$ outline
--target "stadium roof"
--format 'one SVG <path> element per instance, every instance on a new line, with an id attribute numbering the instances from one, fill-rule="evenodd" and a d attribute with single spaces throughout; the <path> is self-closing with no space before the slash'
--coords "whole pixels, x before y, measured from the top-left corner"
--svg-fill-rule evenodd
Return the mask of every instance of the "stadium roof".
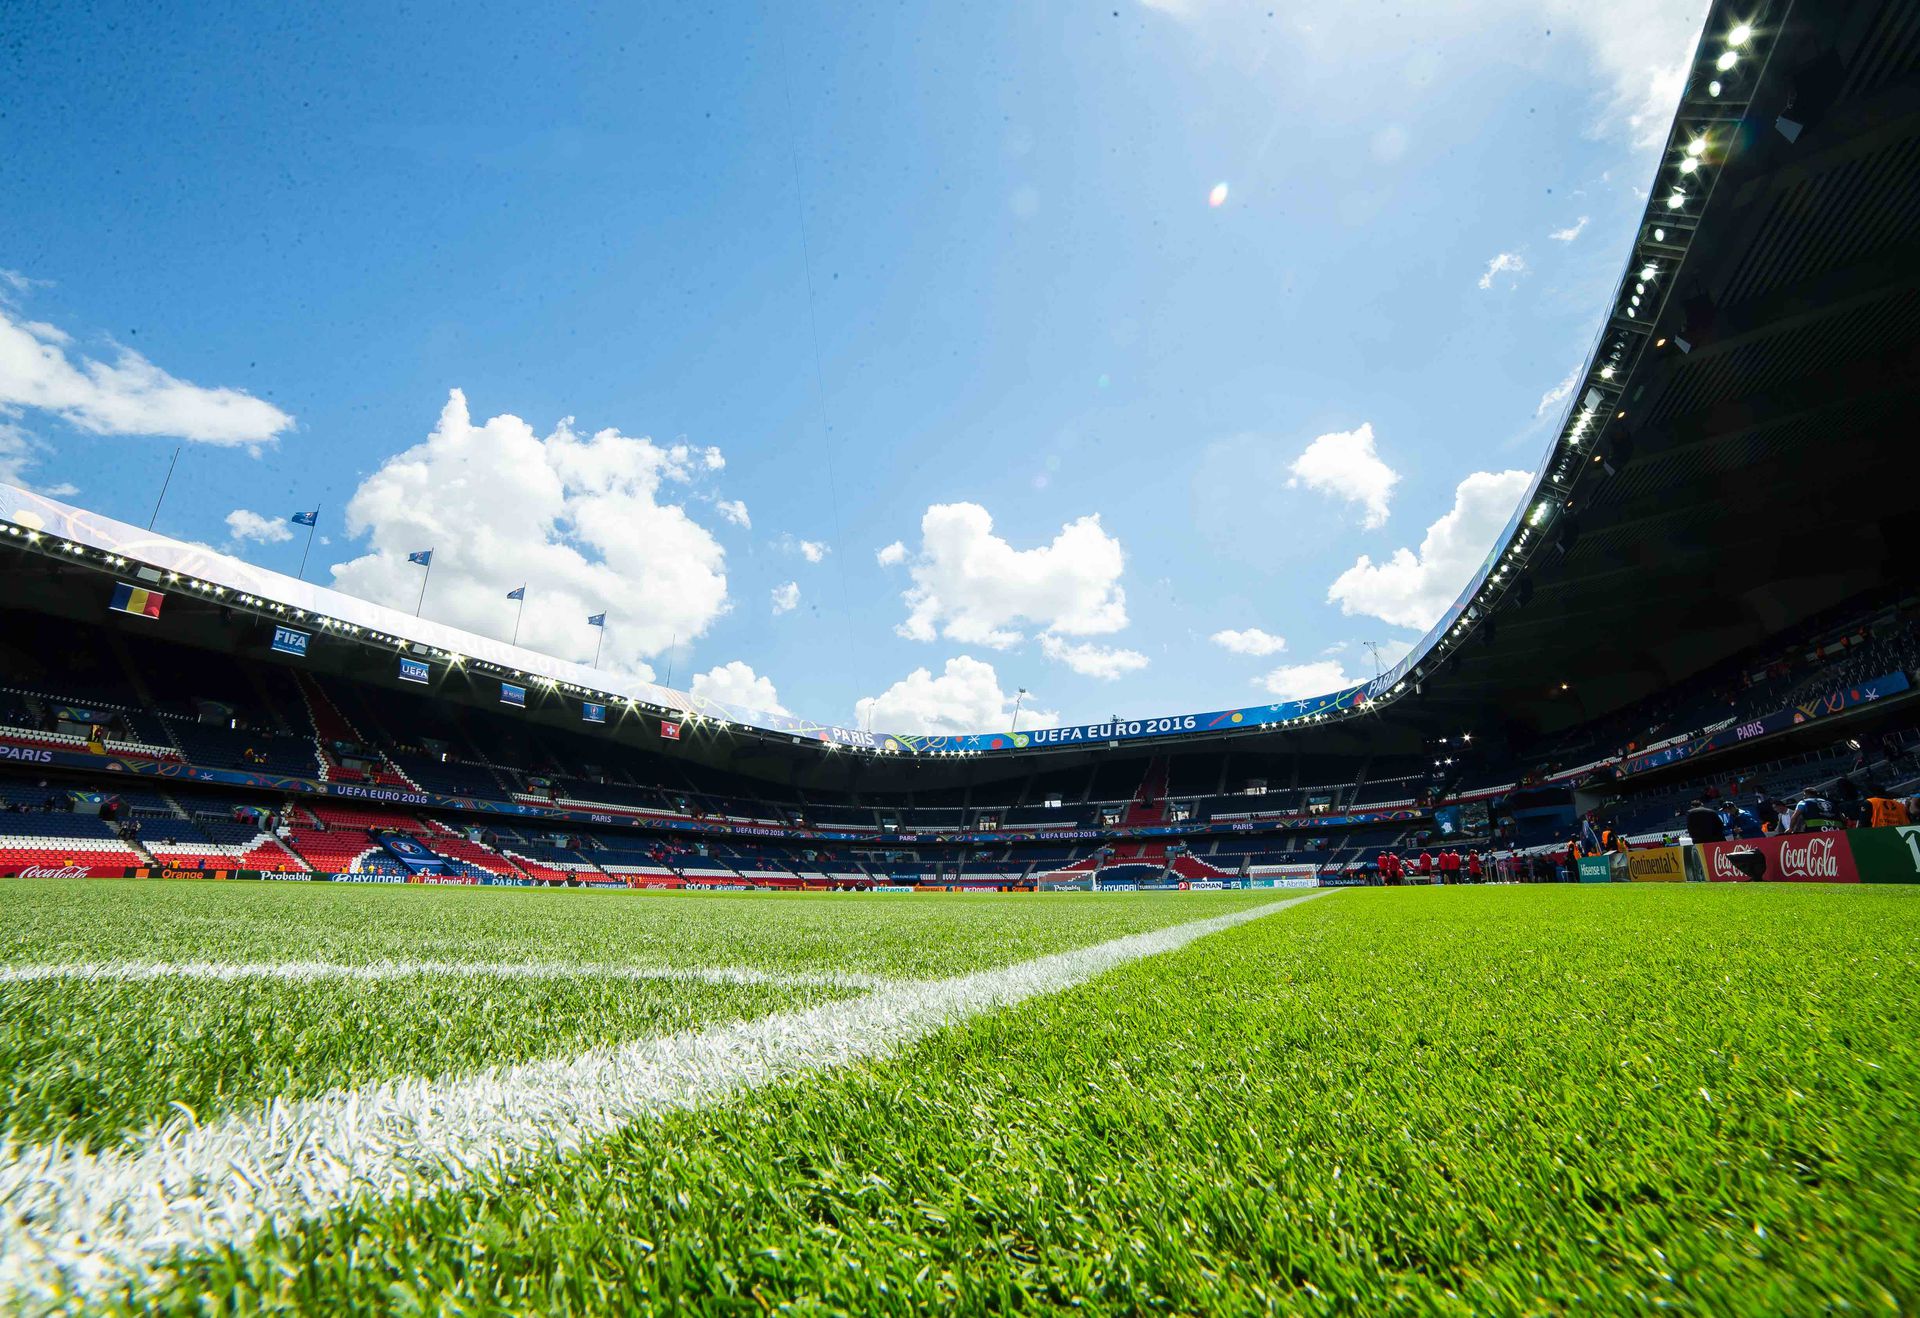
<path id="1" fill-rule="evenodd" d="M 1916 486 L 1904 458 L 1920 380 L 1920 38 L 1913 5 L 1861 2 L 1755 10 L 1718 4 L 1709 15 L 1638 233 L 1570 404 L 1526 498 L 1453 607 L 1399 665 L 1375 682 L 1312 699 L 1041 732 L 940 736 L 846 728 L 722 705 L 421 619 L 8 486 L 0 486 L 0 520 L 17 544 L 32 531 L 40 554 L 200 597 L 236 613 L 342 640 L 392 664 L 395 653 L 568 698 L 712 722 L 734 733 L 743 755 L 798 745 L 930 758 L 1018 755 L 1022 750 L 1254 736 L 1374 715 L 1339 741 L 1382 738 L 1385 714 L 1404 739 L 1498 723 L 1523 734 L 1561 728 L 1630 703 L 1911 568 Z"/>

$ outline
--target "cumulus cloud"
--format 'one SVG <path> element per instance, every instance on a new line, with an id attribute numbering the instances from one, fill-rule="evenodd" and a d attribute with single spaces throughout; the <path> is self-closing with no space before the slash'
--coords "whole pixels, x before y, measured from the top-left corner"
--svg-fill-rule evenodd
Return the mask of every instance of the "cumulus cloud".
<path id="1" fill-rule="evenodd" d="M 1589 222 L 1589 216 L 1581 215 L 1574 224 L 1565 228 L 1553 231 L 1549 235 L 1550 239 L 1566 243 L 1571 243 L 1579 237 Z"/>
<path id="2" fill-rule="evenodd" d="M 902 595 L 910 614 L 895 630 L 908 639 L 930 641 L 940 637 L 1004 649 L 1022 641 L 1025 625 L 1061 635 L 1096 635 L 1118 631 L 1128 623 L 1121 578 L 1125 558 L 1119 541 L 1105 532 L 1096 513 L 1065 524 L 1050 544 L 1020 551 L 994 532 L 991 515 L 976 503 L 930 505 L 921 522 L 921 547 L 911 558 L 912 588 Z"/>
<path id="3" fill-rule="evenodd" d="M 820 563 L 829 551 L 827 546 L 821 543 L 807 540 L 799 540 L 796 545 L 797 552 L 809 563 Z"/>
<path id="4" fill-rule="evenodd" d="M 263 543 L 285 542 L 293 538 L 291 527 L 286 519 L 266 517 L 245 509 L 235 509 L 226 515 L 225 521 L 230 536 L 237 541 L 253 541 Z"/>
<path id="5" fill-rule="evenodd" d="M 729 522 L 744 528 L 750 529 L 752 524 L 747 506 L 740 500 L 718 500 L 715 505 L 717 511 Z"/>
<path id="6" fill-rule="evenodd" d="M 790 581 L 774 588 L 771 592 L 772 612 L 777 615 L 791 611 L 797 607 L 800 599 L 800 589 L 797 583 Z"/>
<path id="7" fill-rule="evenodd" d="M 894 566 L 906 561 L 909 552 L 903 542 L 895 541 L 877 551 L 876 556 L 877 562 L 882 566 Z"/>
<path id="8" fill-rule="evenodd" d="M 1566 401 L 1573 393 L 1581 377 L 1582 367 L 1576 364 L 1562 380 L 1543 394 L 1536 408 L 1536 418 L 1544 415 L 1551 409 Z"/>
<path id="9" fill-rule="evenodd" d="M 724 552 L 711 533 L 662 494 L 724 464 L 717 453 L 680 444 L 664 446 L 607 429 L 583 437 L 566 419 L 544 438 L 518 417 L 503 414 L 476 425 L 462 392 L 455 389 L 426 441 L 388 459 L 359 485 L 346 508 L 347 532 L 370 540 L 370 552 L 332 568 L 335 586 L 369 599 L 412 611 L 422 570 L 406 561 L 408 553 L 431 548 L 434 556 L 425 614 L 501 638 L 511 634 L 513 614 L 504 593 L 524 583 L 528 586 L 521 644 L 564 658 L 583 660 L 592 655 L 600 633 L 585 622 L 588 615 L 609 612 L 602 664 L 649 679 L 645 657 L 700 636 L 728 605 Z"/>
<path id="10" fill-rule="evenodd" d="M 1284 638 L 1267 633 L 1257 627 L 1243 630 L 1224 629 L 1215 633 L 1210 637 L 1212 643 L 1232 653 L 1260 657 L 1269 656 L 1283 651 L 1287 646 Z"/>
<path id="11" fill-rule="evenodd" d="M 1046 657 L 1063 664 L 1078 674 L 1103 680 L 1114 680 L 1128 673 L 1144 669 L 1150 663 L 1146 656 L 1134 650 L 1114 647 L 1103 647 L 1095 643 L 1070 643 L 1052 633 L 1041 636 L 1041 648 Z"/>
<path id="12" fill-rule="evenodd" d="M 1478 281 L 1478 287 L 1482 290 L 1491 290 L 1497 275 L 1510 274 L 1516 279 L 1527 271 L 1525 259 L 1516 252 L 1501 252 L 1489 261 L 1487 268 Z"/>
<path id="13" fill-rule="evenodd" d="M 965 655 L 949 659 L 938 677 L 922 666 L 875 697 L 864 697 L 857 702 L 855 722 L 858 727 L 869 727 L 877 732 L 958 734 L 1009 729 L 1017 693 L 1004 692 L 992 664 Z M 1023 703 L 1020 708 L 1021 728 L 1057 726 L 1059 714 Z"/>
<path id="14" fill-rule="evenodd" d="M 117 346 L 110 362 L 71 349 L 72 337 L 50 324 L 22 319 L 0 304 L 0 408 L 38 410 L 54 415 L 82 430 L 101 435 L 157 435 L 216 445 L 249 445 L 271 441 L 293 425 L 293 418 L 273 405 L 237 389 L 204 387 L 176 378 L 131 349 Z"/>
<path id="15" fill-rule="evenodd" d="M 1289 488 L 1304 485 L 1317 492 L 1355 504 L 1365 509 L 1361 524 L 1368 529 L 1377 529 L 1387 521 L 1392 490 L 1401 476 L 1377 456 L 1374 431 L 1368 422 L 1353 430 L 1323 434 L 1312 441 L 1290 466 Z"/>
<path id="16" fill-rule="evenodd" d="M 1340 661 L 1328 659 L 1293 665 L 1279 666 L 1254 680 L 1254 685 L 1279 700 L 1295 700 L 1329 694 L 1360 684 L 1369 678 L 1348 674 Z"/>
<path id="17" fill-rule="evenodd" d="M 767 677 L 756 674 L 752 667 L 742 661 L 734 660 L 693 676 L 689 690 L 694 697 L 771 714 L 784 715 L 790 713 L 780 702 L 774 683 Z"/>
<path id="18" fill-rule="evenodd" d="M 1347 614 L 1371 616 L 1395 625 L 1424 630 L 1441 616 L 1480 565 L 1532 480 L 1526 471 L 1474 472 L 1458 485 L 1452 508 L 1429 526 L 1418 552 L 1402 546 L 1387 561 L 1377 564 L 1364 554 L 1331 584 L 1327 597 Z"/>

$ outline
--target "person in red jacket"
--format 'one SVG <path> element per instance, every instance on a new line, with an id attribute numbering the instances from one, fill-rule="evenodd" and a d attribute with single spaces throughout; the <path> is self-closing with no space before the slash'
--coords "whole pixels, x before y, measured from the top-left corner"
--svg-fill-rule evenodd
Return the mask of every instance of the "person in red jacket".
<path id="1" fill-rule="evenodd" d="M 1434 859 L 1430 853 L 1423 850 L 1418 859 L 1418 872 L 1423 881 L 1429 881 L 1433 878 L 1435 870 Z"/>
<path id="2" fill-rule="evenodd" d="M 1461 881 L 1462 859 L 1458 852 L 1450 849 L 1444 857 L 1445 881 L 1456 885 Z"/>
<path id="3" fill-rule="evenodd" d="M 1467 859 L 1467 865 L 1469 881 L 1475 883 L 1482 882 L 1484 870 L 1481 854 L 1477 852 L 1471 852 Z"/>
<path id="4" fill-rule="evenodd" d="M 1405 871 L 1404 861 L 1397 853 L 1387 852 L 1386 857 L 1389 866 L 1388 873 L 1390 882 L 1397 885 L 1404 881 Z"/>

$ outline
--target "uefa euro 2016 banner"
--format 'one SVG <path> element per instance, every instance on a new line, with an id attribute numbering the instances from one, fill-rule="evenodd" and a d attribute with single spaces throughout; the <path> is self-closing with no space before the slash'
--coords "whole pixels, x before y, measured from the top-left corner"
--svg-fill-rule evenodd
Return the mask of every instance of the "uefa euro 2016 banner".
<path id="1" fill-rule="evenodd" d="M 1369 699 L 1367 684 L 1324 696 L 1197 714 L 1168 716 L 1012 732 L 994 732 L 954 735 L 868 734 L 867 745 L 894 752 L 934 753 L 996 751 L 1086 745 L 1143 738 L 1235 730 L 1282 723 L 1309 716 L 1359 708 Z"/>

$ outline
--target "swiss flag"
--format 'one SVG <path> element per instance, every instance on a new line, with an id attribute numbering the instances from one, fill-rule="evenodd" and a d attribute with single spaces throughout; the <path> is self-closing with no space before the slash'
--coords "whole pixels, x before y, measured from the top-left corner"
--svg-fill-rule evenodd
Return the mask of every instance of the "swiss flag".
<path id="1" fill-rule="evenodd" d="M 660 735 L 665 739 L 677 741 L 680 737 L 681 726 L 677 723 L 663 720 L 660 725 Z"/>

